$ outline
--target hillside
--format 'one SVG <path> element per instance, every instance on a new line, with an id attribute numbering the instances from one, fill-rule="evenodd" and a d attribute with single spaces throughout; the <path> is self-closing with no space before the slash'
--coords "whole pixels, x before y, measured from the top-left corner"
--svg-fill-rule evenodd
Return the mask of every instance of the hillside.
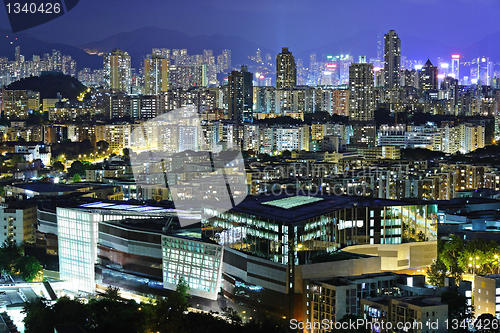
<path id="1" fill-rule="evenodd" d="M 5 88 L 9 90 L 31 90 L 40 92 L 40 99 L 51 98 L 56 98 L 59 92 L 64 98 L 75 99 L 88 88 L 75 78 L 67 75 L 60 74 L 56 75 L 53 74 L 43 75 L 44 76 L 26 78 L 12 83 Z"/>
<path id="2" fill-rule="evenodd" d="M 129 53 L 132 59 L 132 67 L 138 68 L 146 55 L 151 53 L 152 48 L 187 49 L 189 55 L 198 54 L 203 54 L 203 50 L 208 49 L 213 50 L 214 56 L 220 55 L 223 49 L 231 49 L 232 63 L 233 67 L 237 67 L 242 64 L 249 64 L 248 56 L 254 55 L 259 47 L 263 55 L 267 53 L 274 55 L 282 51 L 279 47 L 274 50 L 268 49 L 262 46 L 239 37 L 234 36 L 212 35 L 210 36 L 206 35 L 190 36 L 175 30 L 166 29 L 150 26 L 129 32 L 125 32 L 113 35 L 102 40 L 92 42 L 79 46 L 83 50 L 90 53 L 105 53 L 110 51 L 115 48 L 119 48 Z"/>

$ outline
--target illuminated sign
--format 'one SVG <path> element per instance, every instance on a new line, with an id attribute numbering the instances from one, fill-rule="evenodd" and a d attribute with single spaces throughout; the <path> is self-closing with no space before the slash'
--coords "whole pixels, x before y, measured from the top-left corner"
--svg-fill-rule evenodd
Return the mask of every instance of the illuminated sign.
<path id="1" fill-rule="evenodd" d="M 454 55 L 452 55 L 452 59 L 459 59 L 460 57 L 460 55 L 456 54 Z"/>
<path id="2" fill-rule="evenodd" d="M 328 54 L 327 59 L 331 59 L 334 57 L 331 55 L 329 55 Z"/>
<path id="3" fill-rule="evenodd" d="M 337 66 L 334 64 L 327 64 L 326 67 L 332 69 L 332 68 L 336 68 Z"/>

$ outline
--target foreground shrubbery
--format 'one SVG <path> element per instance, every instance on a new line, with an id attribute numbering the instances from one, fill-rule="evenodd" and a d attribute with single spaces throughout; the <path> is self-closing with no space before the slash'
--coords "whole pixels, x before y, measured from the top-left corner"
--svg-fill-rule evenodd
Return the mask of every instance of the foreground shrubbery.
<path id="1" fill-rule="evenodd" d="M 147 333 L 151 332 L 202 333 L 226 333 L 233 332 L 246 333 L 254 332 L 273 333 L 287 332 L 278 322 L 272 319 L 267 319 L 260 323 L 252 322 L 241 325 L 241 319 L 232 309 L 227 309 L 225 315 L 230 320 L 206 313 L 187 312 L 188 305 L 187 300 L 188 296 L 186 285 L 181 283 L 176 292 L 167 299 L 140 304 L 132 300 L 122 300 L 119 296 L 117 289 L 108 287 L 105 298 L 91 300 L 86 304 L 77 299 L 73 300 L 66 297 L 60 298 L 52 307 L 42 300 L 26 304 L 24 311 L 26 315 L 25 320 L 25 333 L 53 333 L 55 325 L 77 324 L 89 333 L 112 332 L 129 333 L 136 332 Z"/>

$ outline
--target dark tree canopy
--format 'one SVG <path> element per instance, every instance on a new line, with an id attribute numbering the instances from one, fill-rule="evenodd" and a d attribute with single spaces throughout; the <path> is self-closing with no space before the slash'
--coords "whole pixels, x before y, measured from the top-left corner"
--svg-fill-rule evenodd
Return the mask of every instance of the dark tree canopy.
<path id="1" fill-rule="evenodd" d="M 47 75 L 28 77 L 12 83 L 5 88 L 8 90 L 30 90 L 40 92 L 40 100 L 57 97 L 57 93 L 60 93 L 63 97 L 74 101 L 81 93 L 86 91 L 88 89 L 84 85 L 75 78 L 67 75 L 61 74 L 57 75 L 49 74 Z"/>
<path id="2" fill-rule="evenodd" d="M 41 274 L 43 267 L 35 257 L 29 256 L 24 256 L 24 247 L 13 241 L 5 241 L 0 248 L 0 271 L 10 274 L 19 274 L 20 277 L 26 281 L 30 282 L 38 278 L 41 278 L 43 273 Z"/>
<path id="3" fill-rule="evenodd" d="M 63 163 L 59 161 L 57 161 L 51 166 L 53 167 L 55 171 L 59 171 L 60 172 L 64 171 L 64 167 L 65 168 Z"/>
<path id="4" fill-rule="evenodd" d="M 80 161 L 74 161 L 71 165 L 69 172 L 70 176 L 74 176 L 74 175 L 78 174 L 81 176 L 85 174 L 85 165 Z"/>

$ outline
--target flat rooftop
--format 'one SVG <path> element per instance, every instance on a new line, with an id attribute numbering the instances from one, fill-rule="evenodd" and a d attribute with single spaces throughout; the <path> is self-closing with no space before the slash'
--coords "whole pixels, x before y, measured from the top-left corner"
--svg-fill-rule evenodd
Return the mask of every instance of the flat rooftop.
<path id="1" fill-rule="evenodd" d="M 330 262 L 347 260 L 360 259 L 369 258 L 373 256 L 367 255 L 341 251 L 337 251 L 337 252 L 323 254 L 311 258 L 313 264 L 317 263 Z"/>
<path id="2" fill-rule="evenodd" d="M 354 207 L 360 207 L 400 206 L 422 204 L 428 205 L 436 203 L 432 201 L 416 201 L 410 200 L 400 201 L 357 196 L 351 196 L 345 195 L 341 196 L 322 194 L 312 194 L 305 192 L 299 191 L 299 194 L 284 194 L 274 195 L 270 194 L 252 195 L 247 196 L 241 203 L 231 209 L 234 212 L 244 213 L 274 220 L 280 221 L 291 224 L 333 212 Z"/>
<path id="3" fill-rule="evenodd" d="M 415 305 L 421 307 L 436 306 L 440 306 L 445 304 L 439 301 L 435 300 L 435 297 L 430 298 L 428 297 L 404 297 L 402 298 L 397 298 L 396 300 L 409 304 Z"/>
<path id="4" fill-rule="evenodd" d="M 201 214 L 198 210 L 182 209 L 175 208 L 174 203 L 170 202 L 156 205 L 152 205 L 137 203 L 127 203 L 127 201 L 95 201 L 73 206 L 72 208 L 75 208 L 90 212 L 94 212 L 101 213 L 105 212 L 109 214 L 122 215 L 138 215 L 156 217 L 166 217 L 175 218 L 182 217 L 180 218 L 196 221 L 201 221 Z"/>
<path id="5" fill-rule="evenodd" d="M 320 282 L 334 286 L 340 286 L 354 284 L 358 280 L 369 280 L 381 277 L 395 277 L 399 276 L 395 273 L 389 272 L 382 272 L 380 273 L 364 274 L 356 276 L 341 277 L 337 277 L 328 279 L 317 279 L 314 281 Z"/>
<path id="6" fill-rule="evenodd" d="M 57 184 L 46 182 L 35 182 L 31 183 L 17 184 L 12 184 L 11 186 L 26 190 L 31 191 L 35 193 L 48 193 L 71 192 L 79 190 L 77 189 L 92 187 L 92 186 L 87 184 L 83 185 L 73 185 Z"/>

